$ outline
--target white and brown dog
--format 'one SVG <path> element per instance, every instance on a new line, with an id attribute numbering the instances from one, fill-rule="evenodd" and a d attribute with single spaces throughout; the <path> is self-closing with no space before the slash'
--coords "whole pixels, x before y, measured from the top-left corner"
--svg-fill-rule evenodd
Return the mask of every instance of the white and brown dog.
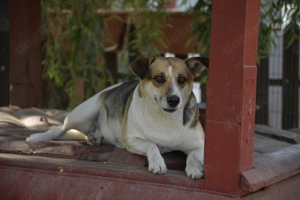
<path id="1" fill-rule="evenodd" d="M 62 126 L 43 133 L 34 134 L 27 138 L 27 141 L 46 141 L 61 136 L 71 129 L 75 129 L 83 133 L 87 134 L 88 143 L 95 145 L 99 145 L 100 143 L 113 145 L 119 148 L 124 148 L 133 153 L 147 156 L 150 172 L 164 174 L 168 171 L 161 153 L 177 150 L 187 153 L 186 170 L 187 176 L 194 179 L 203 177 L 204 143 L 204 133 L 201 125 L 198 119 L 198 109 L 196 99 L 192 91 L 192 85 L 194 78 L 200 75 L 205 68 L 201 62 L 193 58 L 183 60 L 176 58 L 152 57 L 143 57 L 136 60 L 129 66 L 133 73 L 138 76 L 139 81 L 132 81 L 112 86 L 102 91 L 76 107 L 66 118 Z"/>

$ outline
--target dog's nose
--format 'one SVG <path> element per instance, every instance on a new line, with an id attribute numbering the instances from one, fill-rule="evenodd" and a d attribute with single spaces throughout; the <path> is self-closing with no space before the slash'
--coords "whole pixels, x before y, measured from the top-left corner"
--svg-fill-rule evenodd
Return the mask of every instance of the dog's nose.
<path id="1" fill-rule="evenodd" d="M 174 95 L 167 97 L 167 101 L 170 107 L 175 107 L 179 104 L 180 100 L 180 98 L 178 96 Z"/>

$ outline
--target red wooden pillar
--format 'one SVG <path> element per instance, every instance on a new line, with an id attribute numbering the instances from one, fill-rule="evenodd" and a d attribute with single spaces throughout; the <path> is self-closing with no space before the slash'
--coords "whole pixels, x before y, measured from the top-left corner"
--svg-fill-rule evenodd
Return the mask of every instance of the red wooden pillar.
<path id="1" fill-rule="evenodd" d="M 41 29 L 40 0 L 10 0 L 9 3 L 10 36 L 10 88 L 10 104 L 22 107 L 29 107 L 33 106 L 37 107 L 41 107 L 41 75 L 42 71 L 41 66 Z"/>
<path id="2" fill-rule="evenodd" d="M 205 160 L 205 188 L 234 195 L 240 194 L 240 178 L 241 172 L 252 168 L 253 154 L 254 123 L 256 103 L 256 58 L 260 4 L 260 0 L 229 0 L 225 1 L 221 0 L 214 0 L 212 10 L 211 44 L 209 76 L 207 92 L 206 135 Z"/>

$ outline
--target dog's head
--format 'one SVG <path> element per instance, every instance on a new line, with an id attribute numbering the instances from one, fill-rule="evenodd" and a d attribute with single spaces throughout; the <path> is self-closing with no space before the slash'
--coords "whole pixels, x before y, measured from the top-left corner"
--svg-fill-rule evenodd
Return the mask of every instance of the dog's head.
<path id="1" fill-rule="evenodd" d="M 174 112 L 187 102 L 192 92 L 192 85 L 194 78 L 199 76 L 203 71 L 205 67 L 201 62 L 196 59 L 192 58 L 186 60 L 182 60 L 177 58 L 151 57 L 143 57 L 138 59 L 133 62 L 129 66 L 133 73 L 139 77 L 140 81 L 140 96 L 146 98 L 146 100 L 159 105 L 163 111 L 168 112 Z"/>

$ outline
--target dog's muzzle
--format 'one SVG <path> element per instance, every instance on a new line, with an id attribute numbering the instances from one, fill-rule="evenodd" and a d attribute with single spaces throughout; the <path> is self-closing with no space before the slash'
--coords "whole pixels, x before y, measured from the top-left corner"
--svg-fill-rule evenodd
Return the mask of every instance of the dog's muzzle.
<path id="1" fill-rule="evenodd" d="M 167 97 L 168 108 L 164 108 L 162 109 L 166 112 L 170 112 L 171 113 L 176 111 L 177 109 L 176 107 L 178 106 L 180 102 L 180 98 L 178 96 L 174 95 Z"/>
<path id="2" fill-rule="evenodd" d="M 174 95 L 167 97 L 167 101 L 168 105 L 172 108 L 175 108 L 180 102 L 180 98 L 178 96 Z"/>

